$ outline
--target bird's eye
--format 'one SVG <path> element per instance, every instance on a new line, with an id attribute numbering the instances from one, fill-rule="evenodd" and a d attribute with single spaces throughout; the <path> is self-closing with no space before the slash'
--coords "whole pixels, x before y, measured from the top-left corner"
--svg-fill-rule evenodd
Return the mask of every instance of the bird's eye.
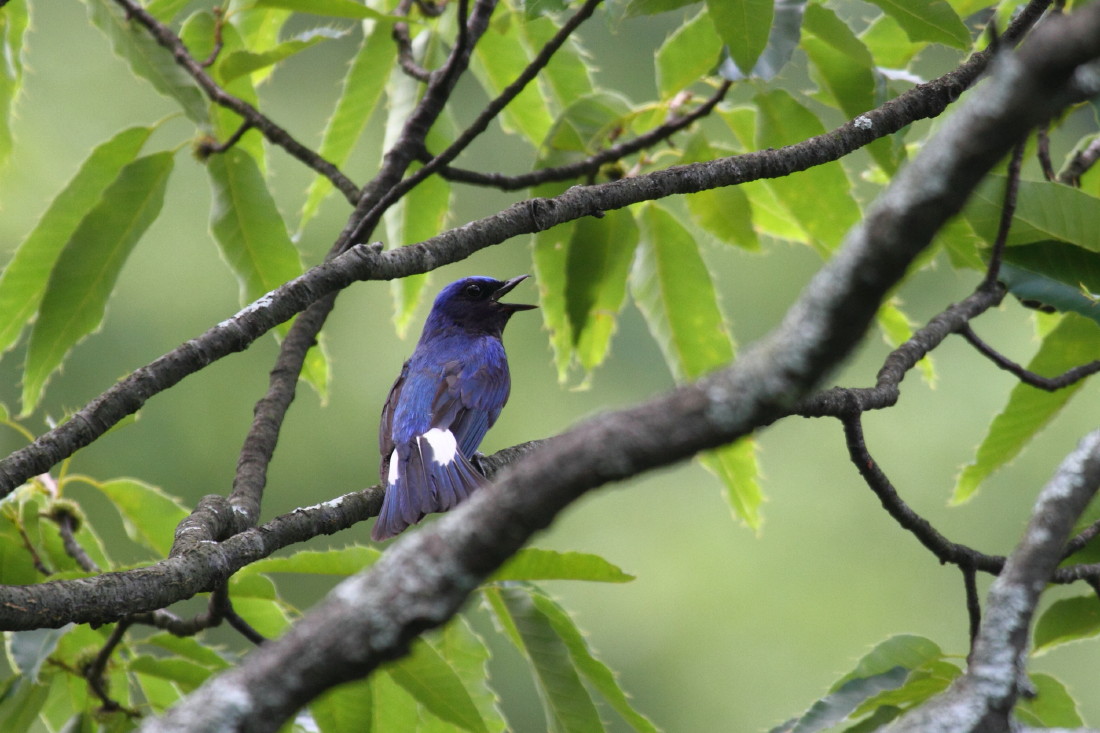
<path id="1" fill-rule="evenodd" d="M 465 294 L 470 297 L 476 298 L 480 296 L 482 291 L 481 286 L 474 284 L 468 284 L 465 288 Z"/>

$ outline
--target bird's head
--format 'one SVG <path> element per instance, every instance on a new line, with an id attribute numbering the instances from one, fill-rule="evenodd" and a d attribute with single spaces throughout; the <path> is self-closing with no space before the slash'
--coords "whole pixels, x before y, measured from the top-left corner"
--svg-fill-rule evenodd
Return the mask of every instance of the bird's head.
<path id="1" fill-rule="evenodd" d="M 500 299 L 529 276 L 523 275 L 504 281 L 482 276 L 467 277 L 447 285 L 436 298 L 428 322 L 435 321 L 437 325 L 454 324 L 472 331 L 500 334 L 513 313 L 538 307 L 534 305 L 501 302 Z"/>

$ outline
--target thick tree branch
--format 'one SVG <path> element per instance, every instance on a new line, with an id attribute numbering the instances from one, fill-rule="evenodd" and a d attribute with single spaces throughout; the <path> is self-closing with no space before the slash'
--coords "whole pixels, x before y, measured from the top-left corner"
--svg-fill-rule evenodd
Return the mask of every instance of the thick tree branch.
<path id="1" fill-rule="evenodd" d="M 1049 22 L 1015 54 L 999 63 L 992 79 L 972 96 L 883 194 L 834 258 L 817 273 L 780 325 L 730 367 L 642 405 L 585 421 L 504 471 L 497 480 L 438 521 L 398 540 L 370 570 L 345 581 L 282 638 L 258 649 L 239 666 L 211 680 L 158 721 L 147 721 L 145 730 L 274 730 L 301 706 L 332 685 L 367 674 L 383 662 L 403 654 L 416 634 L 449 620 L 477 584 L 583 492 L 742 437 L 787 410 L 820 381 L 860 341 L 880 303 L 942 224 L 959 209 L 983 175 L 1031 128 L 1045 120 L 1078 92 L 1077 67 L 1100 56 L 1100 6 L 1092 5 L 1073 14 L 1071 22 Z M 997 626 L 988 618 L 984 629 Z"/>
<path id="2" fill-rule="evenodd" d="M 1025 665 L 1030 623 L 1038 599 L 1060 559 L 1064 544 L 1076 520 L 1100 485 L 1100 431 L 1089 434 L 1067 458 L 1040 494 L 1024 536 L 989 591 L 986 613 L 965 674 L 944 693 L 902 718 L 887 729 L 894 733 L 934 731 L 968 733 L 972 731 L 1010 731 L 1010 716 L 1026 673 Z"/>

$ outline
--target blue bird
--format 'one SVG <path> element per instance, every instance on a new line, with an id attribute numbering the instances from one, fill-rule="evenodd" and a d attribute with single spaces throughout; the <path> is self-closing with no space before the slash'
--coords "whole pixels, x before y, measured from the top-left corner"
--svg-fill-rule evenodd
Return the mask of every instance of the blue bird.
<path id="1" fill-rule="evenodd" d="M 523 275 L 503 282 L 487 277 L 469 277 L 447 285 L 437 296 L 415 349 L 393 385 L 382 412 L 379 434 L 381 483 L 386 487 L 380 512 L 371 534 L 376 542 L 394 536 L 429 513 L 450 510 L 486 480 L 469 462 L 487 431 L 494 424 L 510 393 L 510 375 L 501 336 L 512 314 L 537 306 L 500 302 L 500 298 L 529 276 Z"/>

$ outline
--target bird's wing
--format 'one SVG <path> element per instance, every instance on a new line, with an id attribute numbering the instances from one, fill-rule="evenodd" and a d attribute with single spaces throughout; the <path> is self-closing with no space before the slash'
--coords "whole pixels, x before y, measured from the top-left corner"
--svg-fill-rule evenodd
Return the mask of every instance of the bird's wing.
<path id="1" fill-rule="evenodd" d="M 378 434 L 379 446 L 381 458 L 379 470 L 382 485 L 387 485 L 387 476 L 389 468 L 390 458 L 395 447 L 393 431 L 394 416 L 409 369 L 409 360 L 404 363 L 399 375 L 390 390 L 382 412 Z"/>
<path id="2" fill-rule="evenodd" d="M 475 366 L 451 361 L 444 367 L 442 379 L 432 405 L 432 427 L 448 430 L 453 434 L 461 454 L 468 459 L 473 455 L 487 431 L 496 420 L 509 396 L 510 381 L 506 363 L 489 361 Z"/>

